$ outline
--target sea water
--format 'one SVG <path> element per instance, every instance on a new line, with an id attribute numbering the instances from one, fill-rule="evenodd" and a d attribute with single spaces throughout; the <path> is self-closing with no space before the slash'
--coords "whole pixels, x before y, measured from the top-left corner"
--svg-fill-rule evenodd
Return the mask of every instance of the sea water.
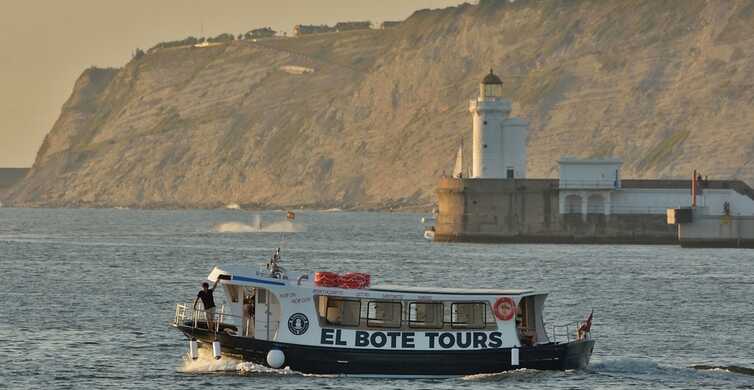
<path id="1" fill-rule="evenodd" d="M 187 389 L 227 388 L 348 389 L 398 388 L 402 389 L 595 388 L 754 388 L 754 250 L 717 249 L 683 249 L 673 246 L 618 246 L 445 244 L 427 242 L 422 236 L 421 215 L 413 214 L 298 211 L 294 222 L 287 222 L 284 211 L 255 213 L 226 210 L 170 211 L 125 210 L 0 209 L 0 260 L 3 282 L 2 307 L 0 318 L 0 388 L 140 388 Z M 369 272 L 375 282 L 418 286 L 532 288 L 550 293 L 544 310 L 548 326 L 583 319 L 593 308 L 595 348 L 589 369 L 563 372 L 527 370 L 440 380 L 401 380 L 308 376 L 289 370 L 276 370 L 226 357 L 218 362 L 205 355 L 196 361 L 186 360 L 187 340 L 170 326 L 176 303 L 192 301 L 213 264 L 255 265 L 265 262 L 277 246 L 282 248 L 283 264 L 287 269 Z"/>

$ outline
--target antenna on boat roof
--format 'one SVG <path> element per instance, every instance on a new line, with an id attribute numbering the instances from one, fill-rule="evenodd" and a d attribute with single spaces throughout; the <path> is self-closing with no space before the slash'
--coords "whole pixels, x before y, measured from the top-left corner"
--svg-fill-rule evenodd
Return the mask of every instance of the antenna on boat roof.
<path id="1" fill-rule="evenodd" d="M 282 229 L 281 232 L 281 236 L 280 240 L 281 242 L 280 246 L 285 248 L 287 244 L 287 242 L 286 229 Z M 295 219 L 295 213 L 292 211 L 287 211 L 286 220 L 292 224 Z M 278 248 L 278 253 L 280 250 L 280 248 Z"/>
<path id="2" fill-rule="evenodd" d="M 280 248 L 278 247 L 271 258 L 267 265 L 268 269 L 274 278 L 281 278 L 283 274 L 287 271 L 280 265 Z"/>

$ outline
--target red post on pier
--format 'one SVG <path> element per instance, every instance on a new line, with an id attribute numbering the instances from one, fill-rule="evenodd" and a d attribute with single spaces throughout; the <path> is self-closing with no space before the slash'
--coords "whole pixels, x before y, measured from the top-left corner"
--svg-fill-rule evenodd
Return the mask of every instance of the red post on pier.
<path id="1" fill-rule="evenodd" d="M 697 172 L 698 171 L 694 170 L 692 176 L 691 195 L 692 199 L 691 204 L 692 208 L 696 208 L 696 202 L 697 184 L 698 186 L 697 179 Z"/>

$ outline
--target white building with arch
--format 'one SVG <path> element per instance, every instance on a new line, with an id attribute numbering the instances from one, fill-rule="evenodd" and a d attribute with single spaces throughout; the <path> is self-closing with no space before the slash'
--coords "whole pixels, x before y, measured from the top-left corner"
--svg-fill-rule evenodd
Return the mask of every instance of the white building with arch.
<path id="1" fill-rule="evenodd" d="M 688 207 L 692 203 L 689 187 L 690 180 L 622 180 L 620 174 L 622 160 L 613 158 L 601 159 L 580 159 L 566 157 L 559 159 L 559 208 L 561 214 L 579 214 L 585 219 L 590 215 L 666 215 L 667 209 Z M 729 205 L 731 215 L 754 215 L 754 199 L 739 192 L 730 186 L 726 188 L 725 181 L 712 181 L 703 186 L 697 197 L 698 211 L 705 215 L 720 216 L 725 214 L 724 203 Z"/>

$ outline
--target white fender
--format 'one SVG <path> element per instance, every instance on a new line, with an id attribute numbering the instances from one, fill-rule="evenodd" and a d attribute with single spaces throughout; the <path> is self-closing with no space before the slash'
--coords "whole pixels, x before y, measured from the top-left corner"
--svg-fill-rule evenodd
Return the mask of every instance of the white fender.
<path id="1" fill-rule="evenodd" d="M 198 343 L 196 339 L 191 339 L 189 342 L 189 355 L 192 360 L 197 360 L 199 356 L 198 353 Z"/>
<path id="2" fill-rule="evenodd" d="M 277 349 L 273 349 L 268 352 L 266 359 L 269 366 L 273 368 L 281 368 L 285 362 L 285 355 L 281 350 Z"/>
<path id="3" fill-rule="evenodd" d="M 221 350 L 221 346 L 219 341 L 214 341 L 212 344 L 213 355 L 216 360 L 222 359 L 220 358 L 222 357 Z"/>
<path id="4" fill-rule="evenodd" d="M 511 365 L 514 366 L 519 366 L 520 362 L 519 361 L 519 349 L 515 347 L 514 346 L 511 350 Z"/>

